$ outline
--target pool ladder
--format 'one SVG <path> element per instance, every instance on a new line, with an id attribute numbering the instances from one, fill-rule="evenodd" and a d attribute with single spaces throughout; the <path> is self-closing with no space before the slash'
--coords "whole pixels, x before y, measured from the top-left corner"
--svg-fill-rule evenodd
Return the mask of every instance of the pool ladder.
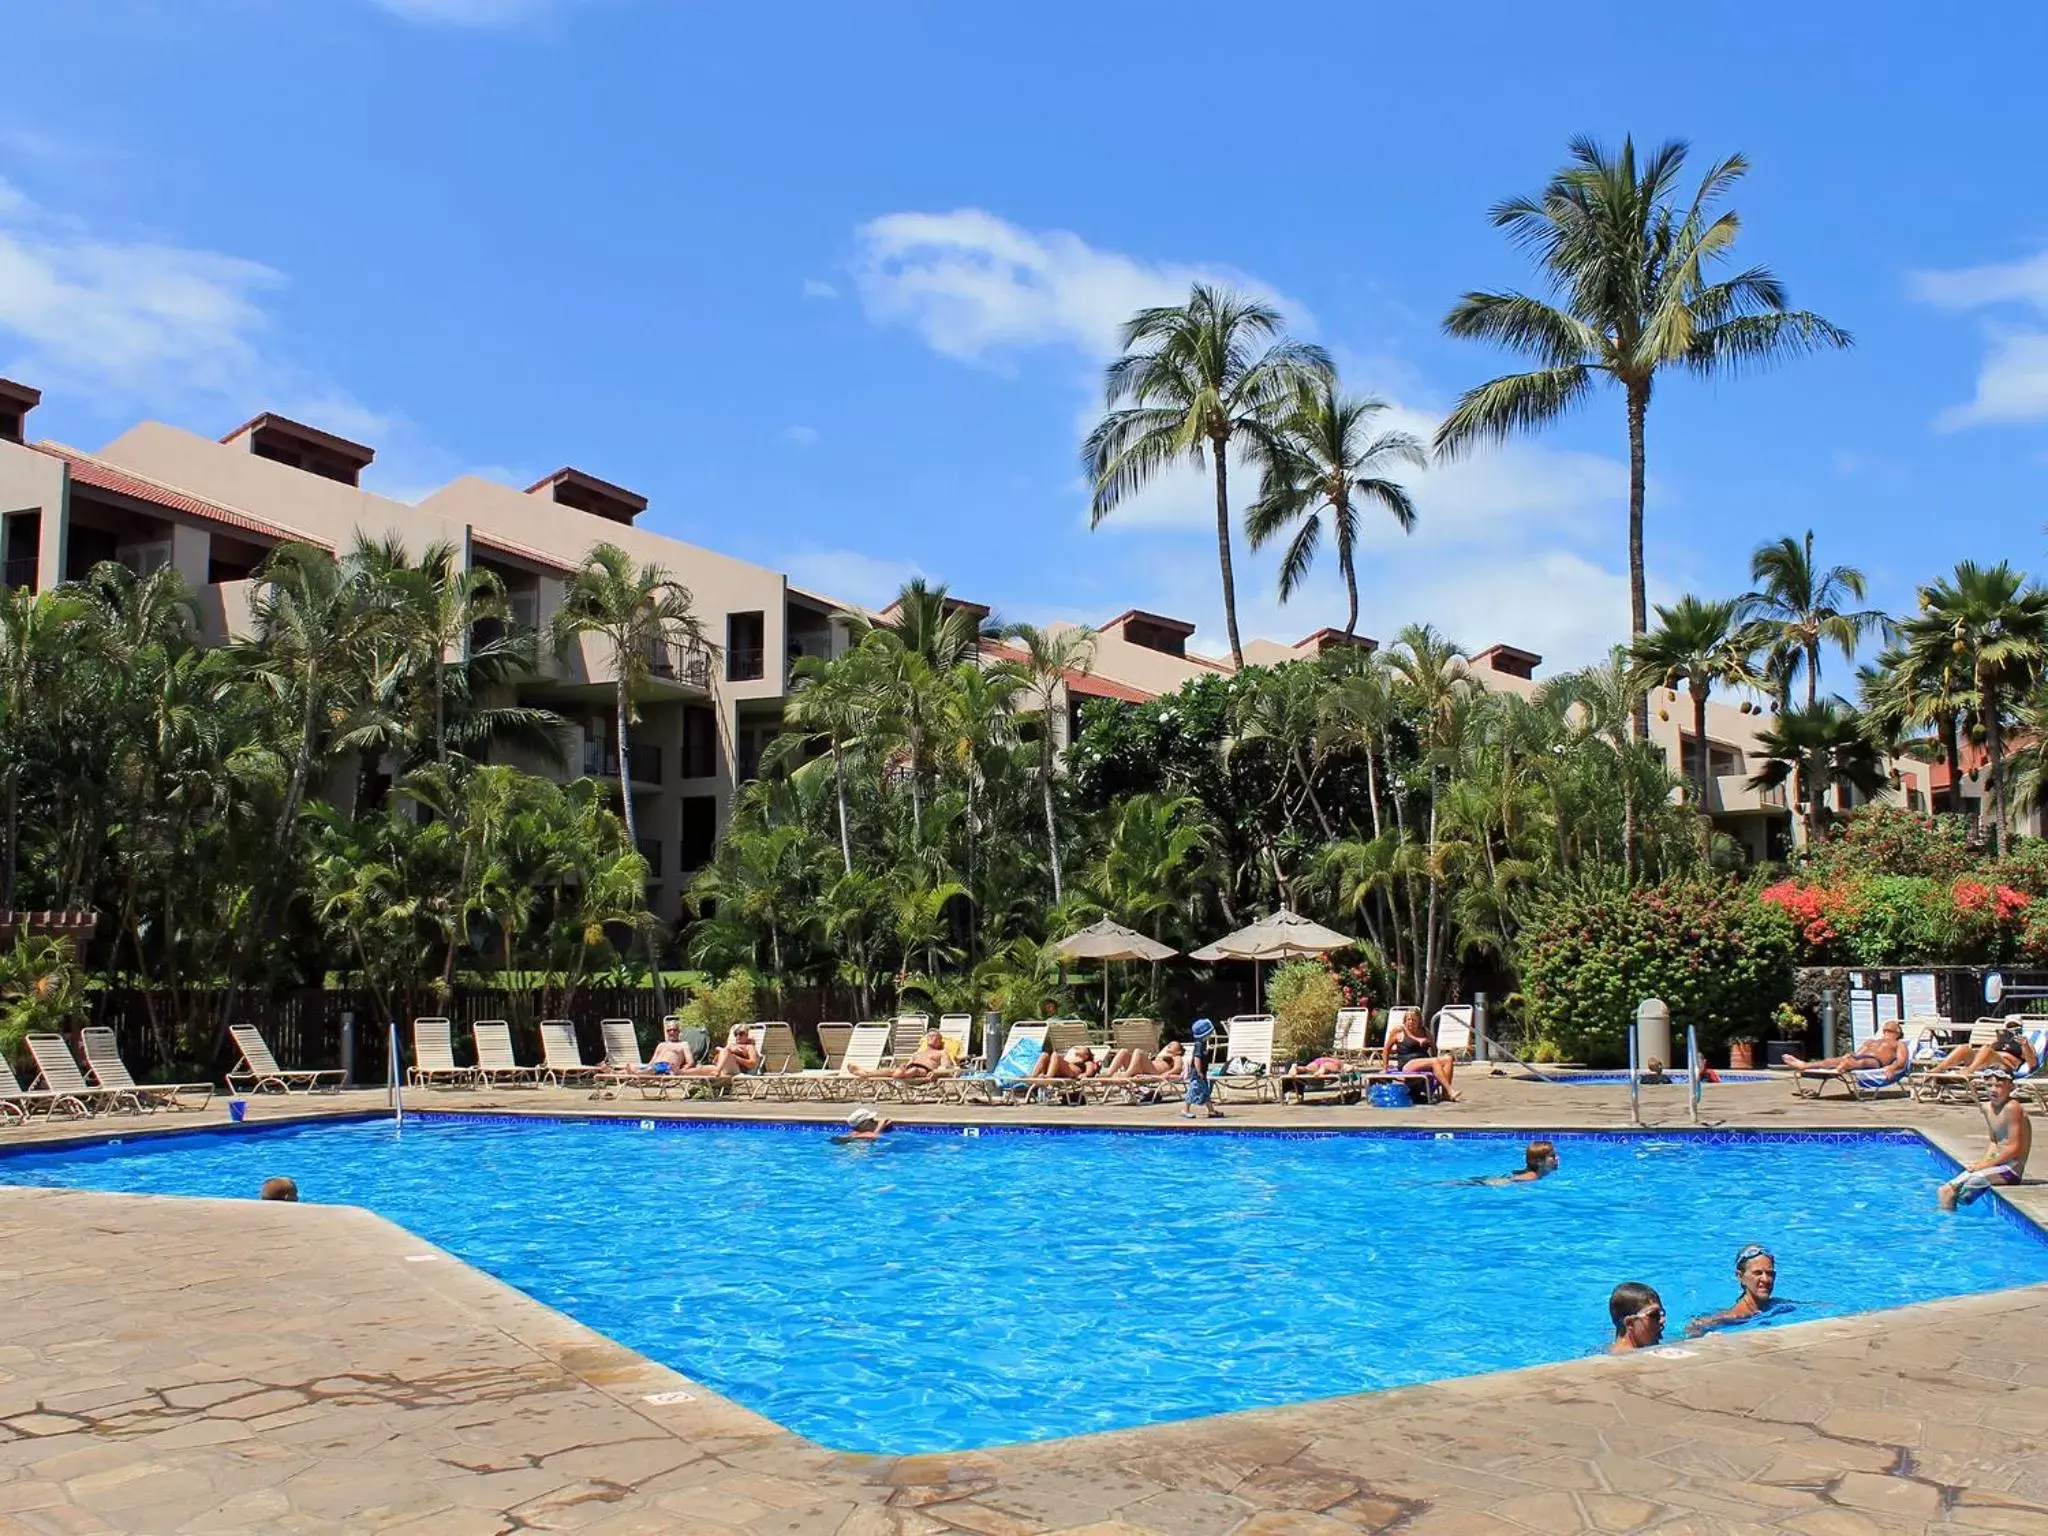
<path id="1" fill-rule="evenodd" d="M 398 1024 L 394 1020 L 389 1026 L 387 1070 L 388 1100 L 393 1110 L 396 1128 L 402 1129 L 404 1116 L 403 1099 L 403 1057 Z"/>
<path id="2" fill-rule="evenodd" d="M 1689 1024 L 1686 1029 L 1688 1101 L 1690 1119 L 1693 1124 L 1700 1123 L 1700 1107 L 1703 1088 L 1703 1074 L 1695 1027 Z M 1640 1128 L 1643 1124 L 1640 1096 L 1641 1068 L 1638 1033 L 1632 1021 L 1628 1030 L 1629 1052 L 1629 1079 L 1632 1124 Z"/>

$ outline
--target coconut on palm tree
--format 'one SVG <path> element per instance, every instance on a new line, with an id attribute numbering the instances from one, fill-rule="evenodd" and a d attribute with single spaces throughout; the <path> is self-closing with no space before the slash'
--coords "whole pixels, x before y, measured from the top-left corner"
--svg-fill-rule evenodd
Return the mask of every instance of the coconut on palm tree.
<path id="1" fill-rule="evenodd" d="M 1138 312 L 1121 330 L 1122 355 L 1106 370 L 1105 415 L 1088 435 L 1081 456 L 1093 488 L 1090 512 L 1093 527 L 1177 463 L 1185 462 L 1212 470 L 1225 623 L 1234 664 L 1244 664 L 1236 613 L 1228 486 L 1228 459 L 1232 449 L 1250 446 L 1271 430 L 1301 381 L 1332 366 L 1321 348 L 1281 339 L 1281 316 L 1273 306 L 1228 290 L 1197 282 L 1183 305 L 1149 307 Z"/>
<path id="2" fill-rule="evenodd" d="M 1810 847 L 1828 819 L 1828 790 L 1836 784 L 1845 784 L 1869 798 L 1888 786 L 1890 778 L 1883 752 L 1860 715 L 1837 698 L 1782 711 L 1756 739 L 1755 755 L 1764 759 L 1764 766 L 1748 780 L 1752 788 L 1776 789 L 1797 777 L 1806 841 Z"/>
<path id="3" fill-rule="evenodd" d="M 1469 291 L 1442 322 L 1450 335 L 1488 341 L 1534 358 L 1537 368 L 1488 381 L 1466 392 L 1436 433 L 1436 451 L 1445 456 L 1548 424 L 1588 398 L 1603 377 L 1619 387 L 1625 404 L 1629 450 L 1629 553 L 1632 636 L 1649 629 L 1643 551 L 1647 411 L 1658 375 L 1678 367 L 1710 377 L 1816 349 L 1849 346 L 1850 335 L 1814 313 L 1787 309 L 1784 288 L 1765 267 L 1749 267 L 1715 280 L 1709 273 L 1728 257 L 1741 229 L 1737 213 L 1715 208 L 1749 169 L 1744 157 L 1735 154 L 1710 166 L 1687 202 L 1678 189 L 1689 146 L 1670 140 L 1639 161 L 1632 138 L 1615 155 L 1587 136 L 1570 145 L 1571 160 L 1537 196 L 1508 198 L 1491 209 L 1492 222 L 1535 256 L 1554 297 L 1547 299 L 1516 292 Z M 1638 707 L 1638 733 L 1648 726 Z"/>
<path id="4" fill-rule="evenodd" d="M 1812 533 L 1809 529 L 1801 540 L 1786 537 L 1759 547 L 1751 557 L 1751 578 L 1757 587 L 1740 600 L 1740 616 L 1758 625 L 1768 676 L 1774 681 L 1781 710 L 1789 704 L 1793 677 L 1804 671 L 1807 708 L 1816 706 L 1823 646 L 1833 646 L 1848 661 L 1864 637 L 1882 628 L 1886 621 L 1881 611 L 1846 607 L 1864 599 L 1867 585 L 1861 570 L 1837 565 L 1823 571 L 1815 568 Z"/>
<path id="5" fill-rule="evenodd" d="M 1630 651 L 1635 682 L 1646 688 L 1660 686 L 1674 691 L 1683 681 L 1692 700 L 1692 757 L 1684 763 L 1693 782 L 1695 808 L 1704 817 L 1709 811 L 1709 755 L 1707 735 L 1707 706 L 1714 686 L 1754 682 L 1748 663 L 1749 648 L 1737 620 L 1736 600 L 1704 600 L 1689 594 L 1671 606 L 1657 606 L 1658 627 L 1638 639 Z"/>
<path id="6" fill-rule="evenodd" d="M 1416 513 L 1407 489 L 1384 473 L 1398 463 L 1421 469 L 1428 463 L 1422 443 L 1409 432 L 1374 430 L 1374 420 L 1387 406 L 1382 400 L 1341 394 L 1334 373 L 1316 373 L 1300 380 L 1274 430 L 1253 437 L 1253 456 L 1263 471 L 1259 497 L 1246 513 L 1247 532 L 1255 550 L 1293 528 L 1280 568 L 1279 591 L 1285 603 L 1310 570 L 1327 520 L 1347 596 L 1346 638 L 1356 632 L 1359 606 L 1356 566 L 1361 502 L 1379 505 L 1405 532 L 1413 529 Z"/>

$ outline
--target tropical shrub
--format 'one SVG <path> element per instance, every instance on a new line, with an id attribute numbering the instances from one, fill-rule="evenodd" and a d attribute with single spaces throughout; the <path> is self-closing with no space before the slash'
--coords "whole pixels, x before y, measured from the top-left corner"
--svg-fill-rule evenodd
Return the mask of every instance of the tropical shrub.
<path id="1" fill-rule="evenodd" d="M 1795 924 L 1783 907 L 1758 900 L 1754 889 L 1729 879 L 1691 878 L 1631 889 L 1617 884 L 1561 888 L 1537 895 L 1526 906 L 1517 949 L 1526 1016 L 1534 1032 L 1563 1058 L 1608 1065 L 1626 1060 L 1628 1026 L 1641 999 L 1657 996 L 1669 1005 L 1675 1032 L 1693 1025 L 1704 1049 L 1765 1031 L 1777 1006 L 1791 997 Z"/>
<path id="2" fill-rule="evenodd" d="M 1344 1002 L 1339 982 L 1328 965 L 1318 960 L 1299 960 L 1277 967 L 1267 991 L 1267 1005 L 1275 1017 L 1275 1061 L 1301 1062 L 1326 1053 L 1334 1046 L 1336 1014 Z"/>
<path id="3" fill-rule="evenodd" d="M 11 951 L 0 957 L 0 1052 L 19 1066 L 25 1036 L 40 1032 L 60 1032 L 83 1020 L 83 982 L 70 940 L 25 933 L 19 935 Z"/>
<path id="4" fill-rule="evenodd" d="M 1833 823 L 1804 861 L 1807 879 L 1826 885 L 1865 875 L 1921 876 L 1946 884 L 1964 874 L 1978 857 L 1968 845 L 1968 822 L 1954 815 L 1930 816 L 1887 805 L 1868 805 Z M 2043 864 L 2044 878 L 2048 878 L 2048 863 Z"/>
<path id="5" fill-rule="evenodd" d="M 757 1016 L 754 977 L 745 969 L 735 969 L 721 980 L 694 988 L 689 999 L 679 1011 L 683 1025 L 705 1028 L 714 1045 L 722 1044 L 733 1025 L 755 1023 Z"/>
<path id="6" fill-rule="evenodd" d="M 1826 884 L 1796 879 L 1781 880 L 1759 892 L 1759 903 L 1785 913 L 1793 923 L 1802 964 L 1883 967 L 1909 965 L 1998 963 L 2029 952 L 2033 897 L 2009 884 L 1968 875 L 1945 882 L 1919 875 L 1867 874 Z"/>

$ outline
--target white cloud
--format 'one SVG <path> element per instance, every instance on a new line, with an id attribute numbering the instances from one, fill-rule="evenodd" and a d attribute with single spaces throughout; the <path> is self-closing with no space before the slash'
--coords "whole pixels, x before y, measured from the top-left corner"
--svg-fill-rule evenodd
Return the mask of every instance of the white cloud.
<path id="1" fill-rule="evenodd" d="M 1151 263 L 1120 253 L 1098 250 L 1067 230 L 1030 231 L 982 210 L 964 209 L 942 214 L 905 212 L 879 217 L 857 229 L 856 277 L 867 314 L 877 322 L 909 325 L 937 352 L 964 361 L 987 361 L 1026 347 L 1067 346 L 1095 360 L 1115 355 L 1119 327 L 1139 308 L 1183 299 L 1193 281 L 1215 281 L 1247 290 L 1280 305 L 1297 331 L 1305 334 L 1313 322 L 1306 309 L 1245 275 L 1222 267 Z"/>
<path id="2" fill-rule="evenodd" d="M 0 182 L 0 328 L 18 347 L 6 365 L 41 384 L 145 403 L 169 402 L 191 392 L 234 395 L 263 370 L 258 342 L 268 323 L 258 299 L 284 282 L 277 272 L 252 260 L 150 241 L 126 241 L 97 237 L 47 215 L 20 192 Z"/>
<path id="3" fill-rule="evenodd" d="M 835 300 L 838 296 L 838 290 L 830 284 L 816 279 L 806 279 L 801 286 L 802 298 L 814 300 Z"/>
<path id="4" fill-rule="evenodd" d="M 1936 421 L 1939 429 L 1953 430 L 1978 424 L 2048 420 L 2048 332 L 2033 324 L 2016 324 L 2000 321 L 1985 325 L 1987 349 L 1971 400 L 1945 408 Z M 1916 298 L 1947 308 L 1960 310 L 2017 306 L 2048 317 L 2048 249 L 2026 259 L 1971 268 L 1915 273 L 1911 285 Z"/>
<path id="5" fill-rule="evenodd" d="M 906 582 L 922 573 L 916 565 L 849 550 L 814 548 L 788 554 L 783 561 L 789 582 L 816 595 L 878 609 L 892 601 Z"/>
<path id="6" fill-rule="evenodd" d="M 784 428 L 781 435 L 784 440 L 799 447 L 810 447 L 818 442 L 820 434 L 816 428 L 799 424 Z"/>

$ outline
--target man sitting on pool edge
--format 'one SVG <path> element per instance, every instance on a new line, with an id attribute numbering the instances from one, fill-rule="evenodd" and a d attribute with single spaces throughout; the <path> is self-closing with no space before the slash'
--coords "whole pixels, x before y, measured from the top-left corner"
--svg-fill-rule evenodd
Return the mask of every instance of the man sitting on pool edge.
<path id="1" fill-rule="evenodd" d="M 1966 1166 L 1961 1173 L 1941 1185 L 1938 1197 L 1941 1210 L 1952 1211 L 1981 1197 L 1989 1188 L 2020 1183 L 2031 1148 L 2031 1126 L 2022 1103 L 2014 1096 L 2013 1076 L 2001 1065 L 1980 1074 L 1989 1080 L 1990 1096 L 1987 1119 L 1990 1137 L 1985 1154 Z"/>

